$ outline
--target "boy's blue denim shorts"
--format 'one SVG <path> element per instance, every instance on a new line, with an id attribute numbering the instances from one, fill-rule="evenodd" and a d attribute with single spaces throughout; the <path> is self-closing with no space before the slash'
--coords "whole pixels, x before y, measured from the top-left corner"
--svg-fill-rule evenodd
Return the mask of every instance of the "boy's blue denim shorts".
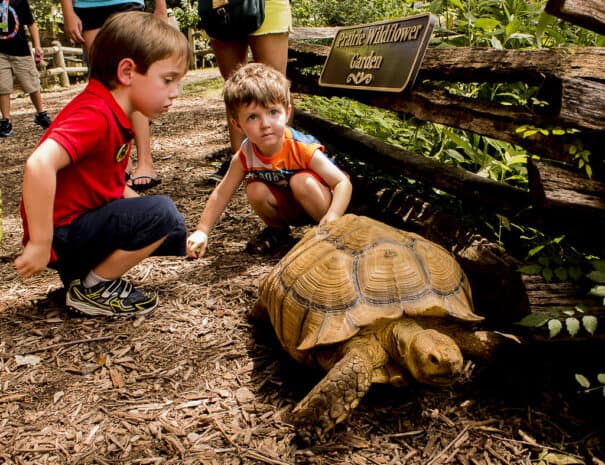
<path id="1" fill-rule="evenodd" d="M 59 259 L 48 266 L 57 270 L 64 285 L 68 286 L 74 279 L 83 279 L 90 270 L 107 258 L 110 254 L 119 249 L 129 251 L 139 250 L 167 236 L 165 240 L 153 254 L 159 256 L 186 256 L 186 228 L 183 215 L 178 211 L 174 203 L 169 197 L 161 195 L 153 195 L 113 201 L 102 207 L 84 214 L 67 226 L 54 228 L 53 248 Z"/>

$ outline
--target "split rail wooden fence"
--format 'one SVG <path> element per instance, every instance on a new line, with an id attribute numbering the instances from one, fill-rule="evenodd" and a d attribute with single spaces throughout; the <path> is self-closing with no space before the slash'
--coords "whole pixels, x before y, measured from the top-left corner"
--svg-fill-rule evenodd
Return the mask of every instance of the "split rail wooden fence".
<path id="1" fill-rule="evenodd" d="M 80 79 L 84 77 L 88 74 L 88 69 L 82 47 L 63 46 L 60 41 L 54 39 L 49 47 L 43 47 L 43 59 L 39 67 L 42 84 L 45 88 L 58 78 L 58 83 L 63 87 L 69 87 L 74 79 Z M 207 40 L 200 31 L 189 28 L 187 32 L 187 37 L 190 43 L 192 55 L 191 60 L 191 69 L 197 69 L 215 65 L 214 54 Z"/>
<path id="2" fill-rule="evenodd" d="M 74 47 L 64 46 L 58 41 L 53 41 L 50 47 L 43 47 L 43 58 L 40 64 L 40 76 L 43 86 L 47 86 L 53 78 L 58 77 L 60 85 L 64 87 L 69 87 L 71 82 L 70 78 L 85 77 L 88 73 L 88 68 L 84 59 L 82 47 Z"/>

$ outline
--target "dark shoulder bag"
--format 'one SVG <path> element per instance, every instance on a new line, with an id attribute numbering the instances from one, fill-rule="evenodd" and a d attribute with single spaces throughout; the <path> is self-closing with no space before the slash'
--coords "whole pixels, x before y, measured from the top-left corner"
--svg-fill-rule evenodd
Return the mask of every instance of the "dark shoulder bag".
<path id="1" fill-rule="evenodd" d="M 259 28 L 264 20 L 264 0 L 228 0 L 224 2 L 220 0 L 214 0 L 215 3 L 223 3 L 219 6 L 213 8 L 213 0 L 198 0 L 198 11 L 200 19 L 200 27 L 205 30 L 210 37 L 222 40 L 239 40 L 244 38 Z"/>

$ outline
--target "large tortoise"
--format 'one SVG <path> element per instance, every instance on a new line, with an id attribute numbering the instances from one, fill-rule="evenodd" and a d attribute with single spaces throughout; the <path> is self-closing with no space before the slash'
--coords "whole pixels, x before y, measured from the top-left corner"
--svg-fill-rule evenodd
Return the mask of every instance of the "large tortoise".
<path id="1" fill-rule="evenodd" d="M 411 380 L 438 386 L 451 385 L 459 376 L 463 367 L 463 352 L 470 356 L 487 356 L 493 345 L 489 332 L 471 330 L 469 326 L 484 319 L 474 313 L 469 283 L 463 271 L 452 255 L 440 246 L 416 234 L 399 230 L 369 218 L 349 214 L 329 224 L 313 228 L 289 251 L 260 283 L 258 300 L 252 311 L 256 318 L 268 314 L 280 343 L 293 358 L 301 363 L 323 367 L 328 373 L 292 411 L 292 421 L 300 438 L 307 443 L 321 438 L 338 423 L 346 419 L 374 383 L 389 383 L 404 387 Z"/>

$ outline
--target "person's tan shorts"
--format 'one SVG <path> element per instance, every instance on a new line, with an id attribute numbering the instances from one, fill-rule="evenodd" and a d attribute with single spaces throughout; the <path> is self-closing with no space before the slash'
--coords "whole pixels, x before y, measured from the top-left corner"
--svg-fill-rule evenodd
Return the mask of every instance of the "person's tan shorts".
<path id="1" fill-rule="evenodd" d="M 256 36 L 277 33 L 288 33 L 292 31 L 292 20 L 291 9 L 289 0 L 265 0 L 265 19 L 260 28 L 250 35 Z"/>
<path id="2" fill-rule="evenodd" d="M 30 94 L 40 90 L 40 82 L 39 73 L 31 56 L 13 56 L 0 53 L 0 95 L 10 94 L 13 90 L 13 76 L 25 93 Z"/>

